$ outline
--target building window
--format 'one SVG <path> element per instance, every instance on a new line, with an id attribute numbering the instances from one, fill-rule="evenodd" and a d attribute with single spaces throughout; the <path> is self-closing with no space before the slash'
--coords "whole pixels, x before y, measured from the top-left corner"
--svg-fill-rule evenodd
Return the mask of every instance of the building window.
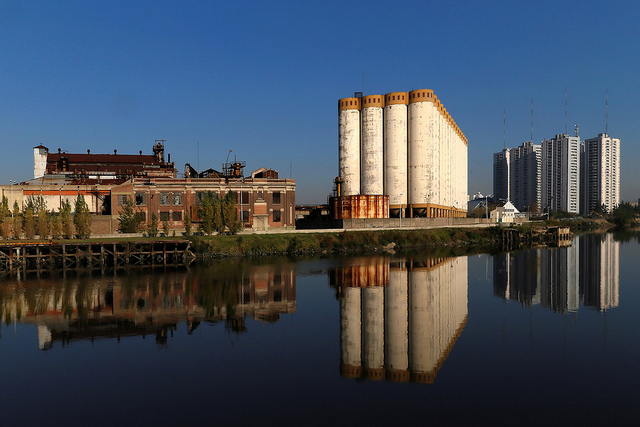
<path id="1" fill-rule="evenodd" d="M 160 205 L 163 206 L 168 206 L 170 203 L 171 195 L 170 193 L 166 193 L 162 192 L 164 193 L 160 193 Z"/>
<path id="2" fill-rule="evenodd" d="M 198 207 L 201 203 L 201 202 L 204 192 L 196 192 L 195 197 L 196 195 L 196 204 Z"/>
<path id="3" fill-rule="evenodd" d="M 173 205 L 182 205 L 182 193 L 173 193 L 172 198 L 173 196 Z"/>
<path id="4" fill-rule="evenodd" d="M 182 212 L 180 211 L 176 212 L 173 212 L 172 215 L 172 220 L 175 221 L 182 221 Z"/>
<path id="5" fill-rule="evenodd" d="M 281 202 L 280 192 L 278 191 L 274 191 L 272 197 L 272 203 L 275 204 L 280 204 Z"/>
<path id="6" fill-rule="evenodd" d="M 168 221 L 170 216 L 169 212 L 160 211 L 160 221 Z"/>
<path id="7" fill-rule="evenodd" d="M 135 202 L 137 206 L 142 206 L 146 205 L 146 194 L 144 193 L 136 193 L 135 196 Z"/>
<path id="8" fill-rule="evenodd" d="M 281 211 L 277 210 L 278 211 L 273 211 L 273 222 L 281 222 Z"/>
<path id="9" fill-rule="evenodd" d="M 129 197 L 128 195 L 117 195 L 118 205 L 121 206 L 125 205 Z"/>

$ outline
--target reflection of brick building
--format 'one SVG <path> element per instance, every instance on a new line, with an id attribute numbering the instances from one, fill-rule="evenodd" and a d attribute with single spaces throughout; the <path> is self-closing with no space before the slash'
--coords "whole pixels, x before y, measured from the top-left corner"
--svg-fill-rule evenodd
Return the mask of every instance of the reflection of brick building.
<path id="1" fill-rule="evenodd" d="M 63 152 L 51 153 L 43 146 L 34 147 L 34 178 L 21 184 L 10 186 L 0 186 L 0 195 L 7 198 L 11 207 L 16 200 L 22 208 L 30 197 L 43 196 L 48 209 L 58 211 L 63 201 L 69 201 L 72 206 L 78 195 L 82 195 L 94 215 L 92 227 L 95 234 L 116 233 L 118 224 L 117 218 L 127 197 L 134 199 L 138 208 L 149 222 L 155 213 L 161 225 L 165 220 L 171 230 L 183 231 L 185 215 L 188 211 L 196 226 L 199 220 L 198 205 L 203 193 L 209 191 L 222 198 L 230 191 L 236 196 L 237 214 L 246 229 L 263 230 L 272 227 L 295 227 L 295 180 L 279 178 L 277 170 L 261 168 L 245 177 L 243 173 L 244 162 L 234 162 L 223 165 L 223 173 L 211 169 L 199 174 L 188 165 L 184 178 L 179 178 L 174 163 L 164 159 L 164 141 L 158 141 L 153 147 L 153 155 L 123 155 L 116 152 L 112 154 L 76 154 Z"/>
<path id="2" fill-rule="evenodd" d="M 296 312 L 296 283 L 293 263 L 274 266 L 250 266 L 243 270 L 232 268 L 233 274 L 222 279 L 224 272 L 213 268 L 196 269 L 190 272 L 165 271 L 161 274 L 136 274 L 135 269 L 122 276 L 96 277 L 85 277 L 69 280 L 51 279 L 23 280 L 20 287 L 16 287 L 14 282 L 7 281 L 0 285 L 0 315 L 3 320 L 37 324 L 41 350 L 51 348 L 56 341 L 64 345 L 76 340 L 154 335 L 158 344 L 164 344 L 180 322 L 186 322 L 190 332 L 201 322 L 224 322 L 237 332 L 246 330 L 244 323 L 247 315 L 264 322 L 276 322 L 282 314 Z"/>
<path id="3" fill-rule="evenodd" d="M 296 279 L 295 272 L 290 265 L 282 267 L 269 265 L 267 266 L 255 266 L 250 268 L 248 274 L 239 286 L 240 303 L 237 308 L 243 313 L 252 315 L 255 319 L 269 322 L 278 320 L 281 314 L 296 312 Z"/>

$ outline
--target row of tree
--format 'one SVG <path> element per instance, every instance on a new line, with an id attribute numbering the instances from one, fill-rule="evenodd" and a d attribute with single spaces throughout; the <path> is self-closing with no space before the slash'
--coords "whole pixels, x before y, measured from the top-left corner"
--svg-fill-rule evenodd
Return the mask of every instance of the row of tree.
<path id="1" fill-rule="evenodd" d="M 58 212 L 47 210 L 46 203 L 42 196 L 30 196 L 21 211 L 18 202 L 14 202 L 13 209 L 9 208 L 8 199 L 4 196 L 0 207 L 0 236 L 4 239 L 19 238 L 33 239 L 37 234 L 41 239 L 54 238 L 88 238 L 91 234 L 92 217 L 88 206 L 83 196 L 79 194 L 72 210 L 70 201 L 63 200 Z M 206 235 L 227 233 L 235 234 L 241 229 L 242 223 L 238 220 L 235 196 L 230 190 L 223 199 L 210 192 L 205 192 L 201 198 L 198 213 L 201 219 L 199 231 Z M 118 218 L 120 231 L 124 233 L 133 233 L 144 231 L 151 237 L 156 237 L 159 232 L 159 224 L 157 214 L 152 214 L 150 223 L 145 224 L 145 213 L 137 209 L 134 200 L 129 197 L 125 202 Z M 192 219 L 187 211 L 184 220 L 186 236 L 191 235 Z M 162 228 L 166 236 L 169 232 L 168 221 L 163 221 Z"/>
<path id="2" fill-rule="evenodd" d="M 73 212 L 69 201 L 62 201 L 61 206 L 58 212 L 47 210 L 45 199 L 41 196 L 29 196 L 22 210 L 16 200 L 12 209 L 9 208 L 8 199 L 4 196 L 0 205 L 0 236 L 4 239 L 19 239 L 23 237 L 27 239 L 33 239 L 37 234 L 41 239 L 54 238 L 64 238 L 68 239 L 76 237 L 87 238 L 91 235 L 91 214 L 88 206 L 82 195 L 78 196 L 74 203 Z"/>

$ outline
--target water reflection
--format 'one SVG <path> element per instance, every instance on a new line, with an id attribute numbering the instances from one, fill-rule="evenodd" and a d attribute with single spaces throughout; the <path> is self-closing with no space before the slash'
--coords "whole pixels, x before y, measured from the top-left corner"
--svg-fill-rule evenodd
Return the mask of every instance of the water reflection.
<path id="1" fill-rule="evenodd" d="M 494 265 L 493 282 L 494 294 L 508 300 L 517 300 L 525 306 L 539 304 L 558 313 L 576 312 L 579 308 L 580 302 L 601 311 L 616 307 L 619 303 L 619 242 L 615 241 L 612 234 L 582 236 L 574 240 L 571 247 L 554 249 L 541 248 L 523 252 L 499 254 L 494 257 Z"/>
<path id="2" fill-rule="evenodd" d="M 159 345 L 165 345 L 180 322 L 187 322 L 189 334 L 203 322 L 223 322 L 230 332 L 239 333 L 246 332 L 246 318 L 250 317 L 263 322 L 276 322 L 282 314 L 296 312 L 296 280 L 294 264 L 264 265 L 242 265 L 225 263 L 211 268 L 199 268 L 189 271 L 169 271 L 153 275 L 134 270 L 111 275 L 92 276 L 79 274 L 75 279 L 44 278 L 4 282 L 0 287 L 0 313 L 5 323 L 19 322 L 37 324 L 39 348 L 45 350 L 52 348 L 57 341 L 64 346 L 75 340 L 107 338 L 119 339 L 125 336 L 154 336 Z"/>
<path id="3" fill-rule="evenodd" d="M 357 259 L 330 271 L 330 283 L 338 289 L 340 304 L 341 376 L 348 378 L 360 378 L 406 382 L 432 383 L 438 371 L 451 350 L 467 321 L 467 258 L 395 259 L 378 257 Z"/>

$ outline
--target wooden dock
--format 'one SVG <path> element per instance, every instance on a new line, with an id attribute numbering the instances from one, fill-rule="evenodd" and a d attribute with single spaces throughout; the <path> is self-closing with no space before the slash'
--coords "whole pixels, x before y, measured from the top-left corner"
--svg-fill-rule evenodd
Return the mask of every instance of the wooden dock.
<path id="1" fill-rule="evenodd" d="M 29 272 L 53 269 L 96 268 L 109 267 L 116 268 L 130 265 L 151 266 L 186 265 L 193 261 L 195 257 L 190 248 L 191 242 L 187 240 L 142 240 L 138 241 L 113 241 L 78 243 L 58 243 L 54 242 L 38 243 L 24 243 L 18 242 L 0 244 L 0 271 L 9 272 Z"/>

